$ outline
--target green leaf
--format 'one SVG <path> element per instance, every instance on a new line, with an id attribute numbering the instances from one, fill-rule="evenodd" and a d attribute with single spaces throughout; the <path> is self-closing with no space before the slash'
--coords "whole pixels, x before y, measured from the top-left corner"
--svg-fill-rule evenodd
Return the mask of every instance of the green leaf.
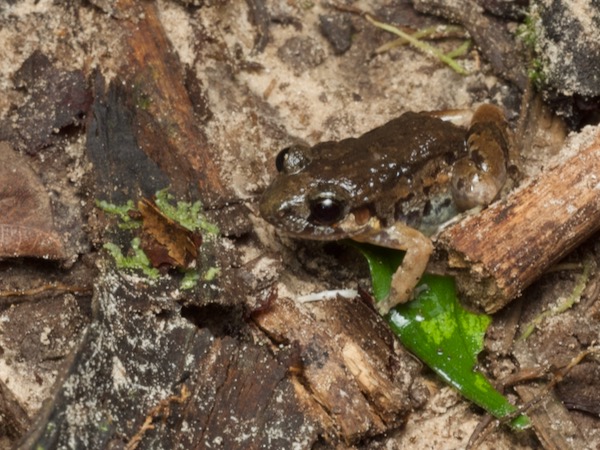
<path id="1" fill-rule="evenodd" d="M 346 243 L 359 251 L 366 258 L 372 278 L 373 294 L 375 298 L 378 302 L 386 298 L 389 293 L 391 284 L 391 277 L 402 262 L 404 256 L 404 252 L 387 248 L 367 244 L 363 244 L 353 241 L 347 240 Z"/>
<path id="2" fill-rule="evenodd" d="M 480 372 L 476 371 L 477 355 L 483 348 L 483 339 L 491 318 L 486 315 L 473 314 L 462 307 L 457 297 L 453 278 L 430 275 L 425 275 L 417 287 L 416 300 L 394 307 L 386 317 L 390 326 L 405 347 L 414 354 L 465 397 L 480 406 L 499 419 L 512 417 L 518 409 L 502 396 Z M 401 262 L 402 256 L 401 252 L 365 244 L 352 243 L 367 259 L 371 271 L 374 295 L 377 301 L 384 299 L 390 289 L 391 277 Z M 521 414 L 510 422 L 514 429 L 524 429 L 530 425 L 529 419 Z"/>

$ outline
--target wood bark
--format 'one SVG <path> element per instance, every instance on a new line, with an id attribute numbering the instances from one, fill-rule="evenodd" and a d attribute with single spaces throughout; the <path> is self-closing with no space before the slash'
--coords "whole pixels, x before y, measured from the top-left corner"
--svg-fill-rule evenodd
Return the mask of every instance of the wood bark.
<path id="1" fill-rule="evenodd" d="M 497 311 L 518 296 L 550 266 L 558 261 L 589 237 L 600 228 L 600 134 L 596 133 L 594 138 L 567 160 L 542 174 L 503 200 L 496 203 L 481 213 L 467 218 L 447 229 L 439 237 L 439 250 L 456 276 L 459 290 L 469 304 L 490 313 Z"/>
<path id="2" fill-rule="evenodd" d="M 421 365 L 402 348 L 396 345 L 394 335 L 377 314 L 360 300 L 337 299 L 301 306 L 289 299 L 277 298 L 266 311 L 255 314 L 254 321 L 275 343 L 294 342 L 298 348 L 301 369 L 296 376 L 296 393 L 312 416 L 322 424 L 330 440 L 354 443 L 368 436 L 374 436 L 402 425 L 410 412 L 416 405 L 412 395 L 417 387 L 412 384 Z"/>
<path id="3" fill-rule="evenodd" d="M 175 191 L 185 195 L 196 186 L 205 205 L 213 205 L 226 199 L 230 199 L 230 195 L 222 184 L 220 173 L 209 150 L 208 139 L 201 128 L 192 103 L 183 81 L 184 77 L 184 69 L 166 35 L 158 16 L 156 5 L 151 2 L 134 2 L 123 0 L 119 4 L 121 14 L 135 18 L 142 17 L 138 20 L 123 20 L 122 24 L 127 33 L 125 48 L 126 59 L 120 74 L 139 89 L 138 97 L 134 99 L 137 107 L 138 142 L 145 152 L 169 177 Z"/>

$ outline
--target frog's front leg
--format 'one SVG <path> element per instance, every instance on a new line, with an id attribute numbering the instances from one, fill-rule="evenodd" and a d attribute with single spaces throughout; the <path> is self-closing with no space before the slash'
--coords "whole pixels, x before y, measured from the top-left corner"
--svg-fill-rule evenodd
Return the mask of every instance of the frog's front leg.
<path id="1" fill-rule="evenodd" d="M 393 249 L 402 250 L 406 252 L 402 263 L 392 277 L 390 292 L 386 298 L 376 304 L 377 310 L 383 315 L 387 314 L 390 309 L 411 299 L 414 289 L 426 269 L 433 247 L 431 240 L 419 231 L 400 222 L 387 228 L 376 230 L 357 236 L 352 237 L 353 240 Z"/>

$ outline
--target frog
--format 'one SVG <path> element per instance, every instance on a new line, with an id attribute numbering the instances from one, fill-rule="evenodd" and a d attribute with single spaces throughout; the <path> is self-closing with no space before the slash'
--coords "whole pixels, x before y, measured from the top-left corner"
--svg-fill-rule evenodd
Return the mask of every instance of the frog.
<path id="1" fill-rule="evenodd" d="M 511 136 L 503 110 L 491 104 L 482 104 L 474 112 L 468 127 L 463 127 L 446 120 L 437 112 L 407 112 L 357 137 L 318 143 L 313 146 L 293 144 L 280 151 L 275 158 L 277 174 L 262 194 L 259 204 L 260 215 L 277 229 L 294 238 L 326 241 L 346 239 L 404 251 L 404 259 L 392 277 L 389 295 L 374 306 L 384 316 L 394 307 L 410 300 L 417 285 L 426 269 L 434 247 L 432 240 L 448 221 L 471 209 L 488 205 L 498 198 L 509 177 Z"/>

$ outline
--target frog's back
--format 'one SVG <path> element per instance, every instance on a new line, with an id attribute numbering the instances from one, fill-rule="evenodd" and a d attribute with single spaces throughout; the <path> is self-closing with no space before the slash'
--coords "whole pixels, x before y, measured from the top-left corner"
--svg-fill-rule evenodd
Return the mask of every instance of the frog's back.
<path id="1" fill-rule="evenodd" d="M 448 158 L 459 158 L 466 153 L 465 138 L 465 130 L 453 124 L 423 113 L 408 112 L 364 134 L 358 139 L 368 144 L 371 153 L 383 150 L 404 166 L 420 165 L 435 158 L 447 155 Z"/>
<path id="2" fill-rule="evenodd" d="M 450 184 L 450 175 L 453 164 L 468 153 L 465 137 L 466 130 L 453 124 L 426 114 L 409 112 L 387 123 L 387 130 L 375 129 L 368 133 L 374 135 L 369 138 L 372 142 L 387 146 L 398 147 L 402 150 L 395 155 L 401 162 L 400 172 L 405 172 L 408 183 L 408 193 L 405 189 L 402 195 L 398 195 L 393 209 L 393 220 L 402 222 L 428 235 L 434 234 L 440 226 L 459 212 L 453 199 Z M 396 179 L 403 184 L 402 176 Z"/>
<path id="3" fill-rule="evenodd" d="M 335 184 L 346 186 L 353 197 L 352 203 L 357 206 L 367 205 L 374 210 L 385 225 L 400 220 L 429 234 L 457 212 L 450 193 L 450 174 L 453 163 L 466 154 L 465 130 L 452 124 L 426 114 L 409 112 L 357 138 L 351 138 L 336 142 L 323 142 L 313 147 L 314 157 L 311 169 L 315 183 L 322 185 Z"/>
<path id="4" fill-rule="evenodd" d="M 381 158 L 380 168 L 393 166 L 394 170 L 382 177 L 382 169 L 372 173 L 377 179 L 378 190 L 390 200 L 384 201 L 380 198 L 379 203 L 382 207 L 378 213 L 387 225 L 393 221 L 400 221 L 420 230 L 427 235 L 433 234 L 439 226 L 458 213 L 451 194 L 450 185 L 450 174 L 453 163 L 467 153 L 465 138 L 466 130 L 450 123 L 423 113 L 408 112 L 378 128 L 372 130 L 358 138 L 356 144 L 356 153 L 364 153 L 358 159 L 366 158 L 365 162 Z"/>
<path id="5" fill-rule="evenodd" d="M 376 167 L 394 177 L 403 174 L 415 173 L 421 166 L 437 159 L 444 158 L 448 164 L 466 154 L 465 129 L 423 113 L 408 112 L 356 138 L 349 138 L 338 141 L 328 141 L 317 144 L 311 150 L 314 156 L 314 165 L 319 167 L 321 176 L 331 171 L 330 175 L 334 177 L 340 176 L 340 167 L 347 174 L 355 173 L 362 178 L 366 169 L 375 170 Z"/>

